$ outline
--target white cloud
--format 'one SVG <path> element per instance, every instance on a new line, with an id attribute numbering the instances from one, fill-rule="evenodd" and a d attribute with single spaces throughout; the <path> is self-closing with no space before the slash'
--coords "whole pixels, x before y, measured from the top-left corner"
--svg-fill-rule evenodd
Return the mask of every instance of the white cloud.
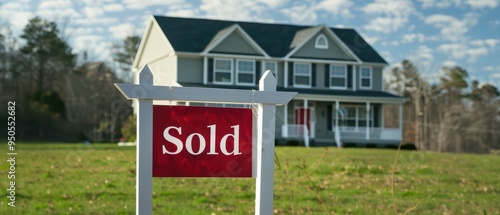
<path id="1" fill-rule="evenodd" d="M 491 50 L 494 50 L 496 46 L 496 45 L 500 43 L 500 40 L 498 39 L 486 39 L 485 42 L 485 44 L 487 44 Z"/>
<path id="2" fill-rule="evenodd" d="M 459 64 L 455 61 L 451 60 L 447 60 L 443 62 L 442 65 L 442 66 L 451 67 L 457 66 Z"/>
<path id="3" fill-rule="evenodd" d="M 138 30 L 135 26 L 129 23 L 124 23 L 109 27 L 109 31 L 113 36 L 116 39 L 122 40 L 128 36 L 135 35 L 139 35 Z"/>
<path id="4" fill-rule="evenodd" d="M 422 8 L 430 8 L 434 7 L 443 8 L 447 8 L 453 6 L 460 6 L 461 4 L 461 0 L 417 0 L 422 3 Z"/>
<path id="5" fill-rule="evenodd" d="M 311 24 L 315 23 L 317 20 L 317 15 L 315 12 L 314 8 L 304 4 L 301 5 L 297 5 L 287 8 L 281 10 L 281 13 L 285 15 L 292 23 Z"/>
<path id="6" fill-rule="evenodd" d="M 199 16 L 199 11 L 198 9 L 193 7 L 191 4 L 187 3 L 188 4 L 179 4 L 170 6 L 167 13 L 164 13 L 168 16 L 187 17 L 194 17 Z"/>
<path id="7" fill-rule="evenodd" d="M 103 10 L 107 12 L 119 12 L 124 10 L 126 8 L 121 4 L 108 4 L 103 7 Z"/>
<path id="8" fill-rule="evenodd" d="M 80 13 L 79 13 L 75 10 L 73 6 L 73 2 L 68 0 L 59 0 L 55 1 L 45 0 L 40 2 L 37 9 L 36 14 L 55 22 L 61 21 L 61 19 L 73 18 L 80 17 Z"/>
<path id="9" fill-rule="evenodd" d="M 495 69 L 495 67 L 491 66 L 485 66 L 481 69 L 485 71 L 494 71 Z M 500 70 L 500 65 L 499 68 Z"/>
<path id="10" fill-rule="evenodd" d="M 89 18 L 76 19 L 72 22 L 74 22 L 74 24 L 79 25 L 89 26 L 90 25 L 94 26 L 99 25 L 103 25 L 105 26 L 113 24 L 118 22 L 119 21 L 117 18 L 111 17 L 91 17 Z"/>
<path id="11" fill-rule="evenodd" d="M 427 17 L 424 21 L 425 23 L 430 25 L 436 28 L 440 29 L 440 33 L 443 39 L 447 40 L 454 41 L 464 40 L 464 35 L 469 31 L 469 27 L 471 27 L 477 24 L 477 20 L 474 20 L 473 17 L 474 15 L 469 14 L 469 15 L 466 14 L 464 20 L 459 20 L 456 18 L 448 15 L 440 14 L 436 14 Z"/>
<path id="12" fill-rule="evenodd" d="M 289 7 L 281 9 L 281 13 L 290 20 L 290 22 L 298 24 L 316 24 L 319 16 L 329 17 L 331 16 L 336 18 L 340 17 L 344 19 L 349 19 L 353 17 L 351 10 L 353 4 L 351 1 L 343 0 L 323 0 L 318 3 L 314 1 L 293 1 Z M 272 13 L 272 11 L 269 12 Z"/>
<path id="13" fill-rule="evenodd" d="M 318 4 L 316 4 L 315 8 L 318 12 L 322 10 L 331 14 L 335 17 L 340 16 L 347 19 L 347 18 L 351 18 L 353 16 L 350 11 L 350 9 L 353 5 L 353 3 L 347 0 L 326 0 L 322 1 Z"/>
<path id="14" fill-rule="evenodd" d="M 433 50 L 425 45 L 419 45 L 418 48 L 410 53 L 408 59 L 418 65 L 421 71 L 432 71 L 431 67 L 434 61 L 434 59 Z"/>
<path id="15" fill-rule="evenodd" d="M 87 17 L 102 17 L 104 15 L 104 11 L 102 7 L 90 6 L 88 6 L 83 8 L 83 12 L 86 16 Z"/>
<path id="16" fill-rule="evenodd" d="M 478 57 L 482 56 L 486 56 L 488 54 L 488 50 L 486 47 L 476 44 L 456 43 L 452 43 L 450 44 L 443 44 L 439 46 L 438 46 L 437 50 L 443 53 L 447 54 L 453 59 L 460 60 L 465 58 L 468 62 L 472 63 L 477 61 Z"/>
<path id="17" fill-rule="evenodd" d="M 30 12 L 29 9 L 28 5 L 21 2 L 9 2 L 0 5 L 0 16 L 1 20 L 5 20 L 8 24 L 8 25 L 12 30 L 15 35 L 20 34 L 30 18 L 34 17 L 34 13 Z"/>
<path id="18" fill-rule="evenodd" d="M 499 0 L 466 0 L 466 4 L 467 4 L 473 8 L 476 9 L 480 9 L 489 7 L 490 8 L 495 8 L 498 6 L 499 2 Z"/>
<path id="19" fill-rule="evenodd" d="M 272 17 L 273 14 L 269 12 L 269 5 L 261 2 L 255 1 L 243 1 L 221 0 L 201 0 L 201 3 L 198 8 L 200 10 L 200 14 L 206 17 L 214 19 L 229 20 L 256 21 L 261 21 L 270 22 L 274 21 Z"/>
<path id="20" fill-rule="evenodd" d="M 124 4 L 125 4 L 127 8 L 132 9 L 138 10 L 142 10 L 148 7 L 154 6 L 158 7 L 159 6 L 167 6 L 175 4 L 182 4 L 186 3 L 182 0 L 171 0 L 167 1 L 163 0 L 146 0 L 148 1 L 140 0 L 124 0 L 123 3 Z"/>
<path id="21" fill-rule="evenodd" d="M 426 38 L 424 34 L 420 33 L 410 33 L 412 34 L 407 34 L 403 35 L 402 42 L 403 43 L 411 43 L 415 41 L 419 42 L 420 43 L 424 42 Z"/>
<path id="22" fill-rule="evenodd" d="M 409 22 L 410 16 L 416 13 L 414 6 L 412 2 L 408 0 L 377 0 L 374 2 L 368 4 L 364 7 L 360 9 L 367 15 L 369 20 L 368 24 L 363 27 L 368 30 L 386 34 L 394 32 L 405 26 Z"/>

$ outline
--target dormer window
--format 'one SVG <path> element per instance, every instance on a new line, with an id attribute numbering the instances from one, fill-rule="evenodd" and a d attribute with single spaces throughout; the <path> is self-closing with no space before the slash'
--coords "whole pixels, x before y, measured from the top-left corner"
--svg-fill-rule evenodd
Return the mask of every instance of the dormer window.
<path id="1" fill-rule="evenodd" d="M 317 36 L 315 43 L 315 48 L 320 49 L 328 49 L 328 41 L 325 35 L 323 34 L 321 34 Z"/>

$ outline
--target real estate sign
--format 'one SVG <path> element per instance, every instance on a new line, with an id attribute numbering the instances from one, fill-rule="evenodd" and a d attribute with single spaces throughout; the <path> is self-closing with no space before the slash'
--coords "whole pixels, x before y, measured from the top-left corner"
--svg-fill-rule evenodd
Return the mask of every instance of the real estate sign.
<path id="1" fill-rule="evenodd" d="M 201 107 L 191 106 L 169 106 L 153 105 L 153 177 L 252 177 L 254 172 L 252 163 L 254 154 L 252 136 L 253 124 L 252 109 L 244 108 Z"/>

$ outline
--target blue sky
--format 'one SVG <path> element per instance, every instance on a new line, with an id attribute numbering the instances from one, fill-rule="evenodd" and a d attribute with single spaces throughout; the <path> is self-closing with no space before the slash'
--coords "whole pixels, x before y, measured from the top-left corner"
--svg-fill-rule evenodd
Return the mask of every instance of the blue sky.
<path id="1" fill-rule="evenodd" d="M 127 36 L 134 34 L 142 35 L 150 14 L 160 15 L 248 21 L 310 25 L 324 24 L 331 27 L 355 28 L 393 67 L 404 59 L 408 59 L 416 64 L 428 80 L 435 81 L 443 65 L 451 66 L 456 65 L 463 67 L 469 72 L 470 78 L 485 83 L 492 83 L 500 88 L 500 0 L 383 0 L 361 1 L 335 0 L 250 0 L 244 1 L 222 0 L 69 0 L 13 0 L 0 2 L 0 29 L 3 33 L 8 28 L 17 36 L 30 18 L 37 15 L 56 22 L 76 53 L 88 52 L 90 60 L 111 61 L 110 47 L 113 43 L 117 43 Z"/>

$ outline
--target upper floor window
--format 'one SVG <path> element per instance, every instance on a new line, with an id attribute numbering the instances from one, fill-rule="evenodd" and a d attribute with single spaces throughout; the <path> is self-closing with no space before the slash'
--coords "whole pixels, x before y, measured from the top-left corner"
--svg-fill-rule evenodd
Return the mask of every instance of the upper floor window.
<path id="1" fill-rule="evenodd" d="M 372 87 L 372 68 L 370 67 L 361 67 L 360 70 L 360 88 L 363 89 L 371 89 Z"/>
<path id="2" fill-rule="evenodd" d="M 330 65 L 330 88 L 341 89 L 347 89 L 347 68 L 346 66 Z"/>
<path id="3" fill-rule="evenodd" d="M 230 59 L 214 59 L 214 83 L 221 84 L 232 84 L 233 82 L 232 72 L 233 70 L 233 61 Z"/>
<path id="4" fill-rule="evenodd" d="M 255 81 L 255 61 L 253 60 L 236 60 L 237 68 L 236 84 L 247 85 L 254 85 Z"/>
<path id="5" fill-rule="evenodd" d="M 294 71 L 293 69 L 294 75 L 294 80 L 293 78 L 294 83 L 294 87 L 311 87 L 311 64 L 309 63 L 294 63 Z"/>
<path id="6" fill-rule="evenodd" d="M 264 62 L 264 66 L 263 70 L 264 72 L 268 70 L 270 70 L 276 79 L 278 79 L 278 74 L 277 70 L 278 72 L 277 63 L 275 62 Z"/>
<path id="7" fill-rule="evenodd" d="M 320 49 L 328 49 L 328 41 L 325 35 L 323 34 L 321 34 L 316 37 L 315 46 L 315 48 Z"/>

